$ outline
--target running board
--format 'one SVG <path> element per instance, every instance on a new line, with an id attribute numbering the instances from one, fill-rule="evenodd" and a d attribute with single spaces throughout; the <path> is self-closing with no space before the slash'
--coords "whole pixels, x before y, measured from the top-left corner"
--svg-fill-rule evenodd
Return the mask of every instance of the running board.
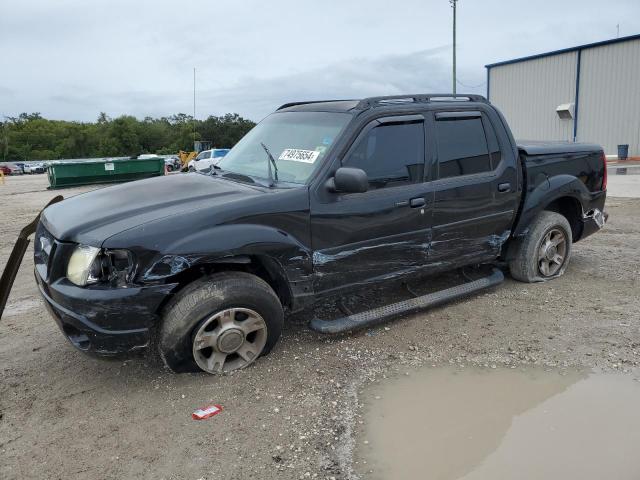
<path id="1" fill-rule="evenodd" d="M 391 319 L 396 316 L 435 306 L 465 297 L 476 292 L 495 286 L 503 282 L 504 276 L 500 270 L 494 269 L 490 275 L 477 280 L 418 297 L 332 320 L 325 320 L 317 318 L 313 318 L 310 324 L 311 328 L 317 332 L 331 334 L 347 332 L 375 325 Z"/>

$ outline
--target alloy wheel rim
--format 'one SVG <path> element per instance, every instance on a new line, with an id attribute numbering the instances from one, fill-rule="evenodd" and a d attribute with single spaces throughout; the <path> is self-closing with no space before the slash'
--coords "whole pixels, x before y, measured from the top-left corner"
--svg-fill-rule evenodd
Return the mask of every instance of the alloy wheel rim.
<path id="1" fill-rule="evenodd" d="M 539 273 L 546 278 L 557 274 L 565 263 L 567 251 L 567 239 L 565 234 L 562 230 L 555 228 L 551 228 L 545 235 L 542 240 L 538 249 L 538 256 L 537 260 Z"/>
<path id="2" fill-rule="evenodd" d="M 245 308 L 229 308 L 215 313 L 206 319 L 198 329 L 193 338 L 193 357 L 199 367 L 206 372 L 218 374 L 226 373 L 246 367 L 257 359 L 265 346 L 267 338 L 267 326 L 263 318 L 253 310 Z"/>

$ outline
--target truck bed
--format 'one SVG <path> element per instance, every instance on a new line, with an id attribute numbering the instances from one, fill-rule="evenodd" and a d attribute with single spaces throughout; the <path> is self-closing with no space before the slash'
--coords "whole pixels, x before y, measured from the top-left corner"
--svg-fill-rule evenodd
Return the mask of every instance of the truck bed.
<path id="1" fill-rule="evenodd" d="M 586 143 L 560 142 L 549 141 L 551 142 L 516 142 L 525 168 L 525 173 L 529 187 L 547 178 L 564 175 L 572 175 L 579 179 L 586 187 L 590 193 L 602 190 L 605 171 L 605 165 L 603 159 L 602 149 L 599 145 Z"/>

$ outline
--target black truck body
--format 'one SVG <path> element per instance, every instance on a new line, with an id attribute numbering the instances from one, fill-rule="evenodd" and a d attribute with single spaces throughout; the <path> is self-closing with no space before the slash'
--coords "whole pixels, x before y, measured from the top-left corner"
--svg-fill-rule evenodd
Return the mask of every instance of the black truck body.
<path id="1" fill-rule="evenodd" d="M 145 348 L 180 295 L 193 284 L 221 272 L 242 272 L 259 278 L 271 287 L 284 311 L 294 312 L 310 306 L 323 296 L 409 275 L 431 275 L 464 266 L 510 260 L 530 232 L 532 223 L 544 211 L 563 215 L 571 229 L 568 241 L 577 242 L 601 228 L 605 222 L 606 166 L 601 146 L 575 143 L 516 143 L 501 113 L 480 96 L 410 95 L 359 100 L 312 102 L 283 105 L 264 122 L 310 120 L 321 126 L 339 119 L 340 127 L 336 136 L 325 136 L 316 150 L 285 151 L 290 145 L 268 145 L 275 157 L 273 168 L 280 168 L 281 180 L 224 169 L 226 164 L 234 168 L 246 161 L 233 151 L 247 146 L 235 146 L 219 168 L 207 173 L 178 174 L 114 186 L 75 196 L 47 208 L 42 214 L 35 241 L 35 279 L 51 313 L 76 348 L 100 354 L 114 354 Z M 78 286 L 67 277 L 70 257 L 79 244 L 97 249 L 92 283 Z M 306 168 L 310 158 L 313 164 L 307 179 L 299 182 L 282 167 L 290 164 L 294 173 Z M 174 370 L 188 353 L 167 361 L 168 352 L 160 353 Z M 569 252 L 565 257 L 553 278 L 563 272 Z M 266 147 L 263 168 L 272 167 Z"/>

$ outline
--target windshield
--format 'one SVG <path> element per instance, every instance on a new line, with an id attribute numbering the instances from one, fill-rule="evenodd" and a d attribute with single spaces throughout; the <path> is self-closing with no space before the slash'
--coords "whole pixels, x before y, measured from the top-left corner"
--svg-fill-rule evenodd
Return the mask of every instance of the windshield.
<path id="1" fill-rule="evenodd" d="M 326 153 L 341 131 L 351 118 L 351 114 L 320 112 L 281 112 L 272 114 L 262 121 L 237 143 L 222 159 L 218 165 L 225 172 L 231 172 L 252 177 L 268 178 L 269 159 L 262 144 L 268 147 L 276 162 L 279 181 L 302 184 L 306 183 L 316 167 L 320 164 Z"/>

